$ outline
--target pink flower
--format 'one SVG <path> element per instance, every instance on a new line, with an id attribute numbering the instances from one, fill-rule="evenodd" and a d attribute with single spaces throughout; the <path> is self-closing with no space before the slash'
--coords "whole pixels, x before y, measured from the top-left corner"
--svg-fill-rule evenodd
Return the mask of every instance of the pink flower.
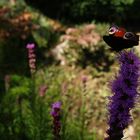
<path id="1" fill-rule="evenodd" d="M 82 78 L 82 82 L 85 83 L 86 83 L 88 79 L 87 76 L 83 75 Z"/>
<path id="2" fill-rule="evenodd" d="M 39 89 L 39 96 L 42 97 L 45 95 L 46 91 L 48 88 L 46 85 L 41 85 Z"/>
<path id="3" fill-rule="evenodd" d="M 33 43 L 29 44 L 27 44 L 26 49 L 27 47 L 28 51 L 29 65 L 31 74 L 33 74 L 35 72 L 36 68 L 35 61 L 36 63 L 36 57 L 34 47 L 35 49 L 35 44 Z"/>
<path id="4" fill-rule="evenodd" d="M 28 43 L 26 47 L 27 49 L 31 49 L 35 48 L 35 44 L 33 43 Z"/>

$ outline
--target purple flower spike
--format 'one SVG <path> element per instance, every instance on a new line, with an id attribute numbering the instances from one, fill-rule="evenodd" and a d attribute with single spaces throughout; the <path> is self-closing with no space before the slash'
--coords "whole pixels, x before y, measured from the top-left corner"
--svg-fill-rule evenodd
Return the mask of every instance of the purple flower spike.
<path id="1" fill-rule="evenodd" d="M 61 102 L 58 101 L 54 103 L 53 102 L 52 107 L 51 114 L 53 118 L 53 130 L 54 140 L 60 140 L 60 133 L 59 135 L 61 127 L 60 116 L 61 106 Z"/>
<path id="2" fill-rule="evenodd" d="M 110 99 L 110 103 L 108 107 L 109 111 L 109 121 L 108 119 L 109 128 L 107 131 L 108 137 L 104 139 L 107 140 L 121 140 L 123 137 L 123 130 L 128 127 L 129 124 L 132 120 L 130 113 L 130 110 L 134 107 L 136 100 L 137 95 L 138 97 L 138 93 L 137 91 L 139 74 L 140 64 L 140 59 L 131 51 L 129 52 L 121 52 L 118 59 L 120 63 L 120 69 L 118 74 L 115 78 L 114 81 L 111 82 L 111 88 L 113 95 L 113 96 L 108 99 Z"/>
<path id="3" fill-rule="evenodd" d="M 36 69 L 36 63 L 35 65 L 36 61 L 35 48 L 35 44 L 33 43 L 29 44 L 27 44 L 26 47 L 28 49 L 28 53 L 29 65 L 30 70 L 31 74 L 35 73 Z"/>
<path id="4" fill-rule="evenodd" d="M 52 104 L 52 108 L 55 109 L 55 108 L 60 109 L 61 105 L 61 102 L 58 101 Z"/>
<path id="5" fill-rule="evenodd" d="M 53 103 L 52 106 L 51 115 L 55 117 L 56 115 L 57 117 L 57 113 L 59 116 L 58 112 L 59 113 L 61 106 L 61 102 L 58 101 L 58 102 Z"/>
<path id="6" fill-rule="evenodd" d="M 28 49 L 33 49 L 35 46 L 35 44 L 33 43 L 28 43 L 26 47 Z"/>

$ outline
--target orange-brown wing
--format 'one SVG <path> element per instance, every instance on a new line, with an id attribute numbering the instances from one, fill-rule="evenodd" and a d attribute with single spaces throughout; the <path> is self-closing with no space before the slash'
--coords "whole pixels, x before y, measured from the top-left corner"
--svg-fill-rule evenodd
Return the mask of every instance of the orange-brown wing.
<path id="1" fill-rule="evenodd" d="M 126 32 L 127 31 L 123 28 L 119 27 L 119 29 L 115 32 L 114 36 L 117 37 L 122 37 L 123 39 L 123 37 Z"/>

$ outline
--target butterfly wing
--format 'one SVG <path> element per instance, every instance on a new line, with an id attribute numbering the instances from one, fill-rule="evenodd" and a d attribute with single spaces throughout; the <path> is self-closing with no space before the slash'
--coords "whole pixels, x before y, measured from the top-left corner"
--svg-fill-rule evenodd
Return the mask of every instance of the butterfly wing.
<path id="1" fill-rule="evenodd" d="M 107 36 L 103 36 L 103 40 L 113 49 L 111 50 L 120 51 L 126 48 L 132 48 L 134 46 L 139 44 L 139 36 L 131 32 L 125 32 L 127 31 L 123 28 L 119 27 L 115 25 L 114 25 L 110 27 L 109 30 L 109 35 Z"/>
<path id="2" fill-rule="evenodd" d="M 116 37 L 120 37 L 123 38 L 124 34 L 125 36 L 126 30 L 124 28 L 120 28 L 115 32 L 114 36 Z"/>
<path id="3" fill-rule="evenodd" d="M 104 41 L 113 49 L 111 50 L 117 51 L 117 52 L 122 50 L 122 48 L 123 50 L 125 45 L 126 47 L 126 45 L 124 41 L 121 37 L 109 36 L 103 36 Z M 123 45 L 123 49 L 122 47 Z M 128 47 L 128 46 L 127 45 L 127 47 Z"/>
<path id="4" fill-rule="evenodd" d="M 113 35 L 114 36 L 117 31 L 118 31 L 119 27 L 115 25 L 112 25 L 109 29 L 108 33 L 110 33 L 108 34 L 112 36 Z"/>
<path id="5" fill-rule="evenodd" d="M 134 46 L 138 45 L 138 39 L 137 41 L 124 39 L 122 37 L 108 36 L 103 36 L 103 40 L 112 48 L 112 50 L 116 51 L 120 51 L 126 48 L 132 48 Z M 138 38 L 138 35 L 137 36 Z"/>

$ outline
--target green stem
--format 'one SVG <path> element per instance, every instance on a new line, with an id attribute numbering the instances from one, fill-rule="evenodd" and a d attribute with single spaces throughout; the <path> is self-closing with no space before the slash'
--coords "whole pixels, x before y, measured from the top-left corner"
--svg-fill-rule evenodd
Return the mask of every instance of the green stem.
<path id="1" fill-rule="evenodd" d="M 39 134 L 40 140 L 43 140 L 42 129 L 43 125 L 42 122 L 43 116 L 42 118 L 43 108 L 42 100 L 38 100 L 40 101 L 39 105 L 40 103 L 39 112 L 39 116 L 40 114 L 39 119 Z M 39 97 L 39 99 L 40 99 L 40 98 Z"/>
<path id="2" fill-rule="evenodd" d="M 81 99 L 82 100 L 80 113 L 81 119 L 81 131 L 80 132 L 81 140 L 84 140 L 84 136 L 85 124 L 85 101 L 86 87 L 86 83 L 84 83 L 83 86 L 82 90 Z"/>
<path id="3" fill-rule="evenodd" d="M 35 99 L 36 101 L 35 87 L 35 73 L 34 73 L 30 76 L 33 76 L 31 78 L 32 82 L 31 87 L 32 90 L 30 91 L 32 91 L 30 96 L 31 108 L 33 116 L 34 122 L 37 123 L 36 118 L 36 109 L 35 105 L 36 107 Z M 38 139 L 37 136 L 37 132 L 36 128 L 34 132 L 34 136 L 33 140 L 37 140 Z"/>

